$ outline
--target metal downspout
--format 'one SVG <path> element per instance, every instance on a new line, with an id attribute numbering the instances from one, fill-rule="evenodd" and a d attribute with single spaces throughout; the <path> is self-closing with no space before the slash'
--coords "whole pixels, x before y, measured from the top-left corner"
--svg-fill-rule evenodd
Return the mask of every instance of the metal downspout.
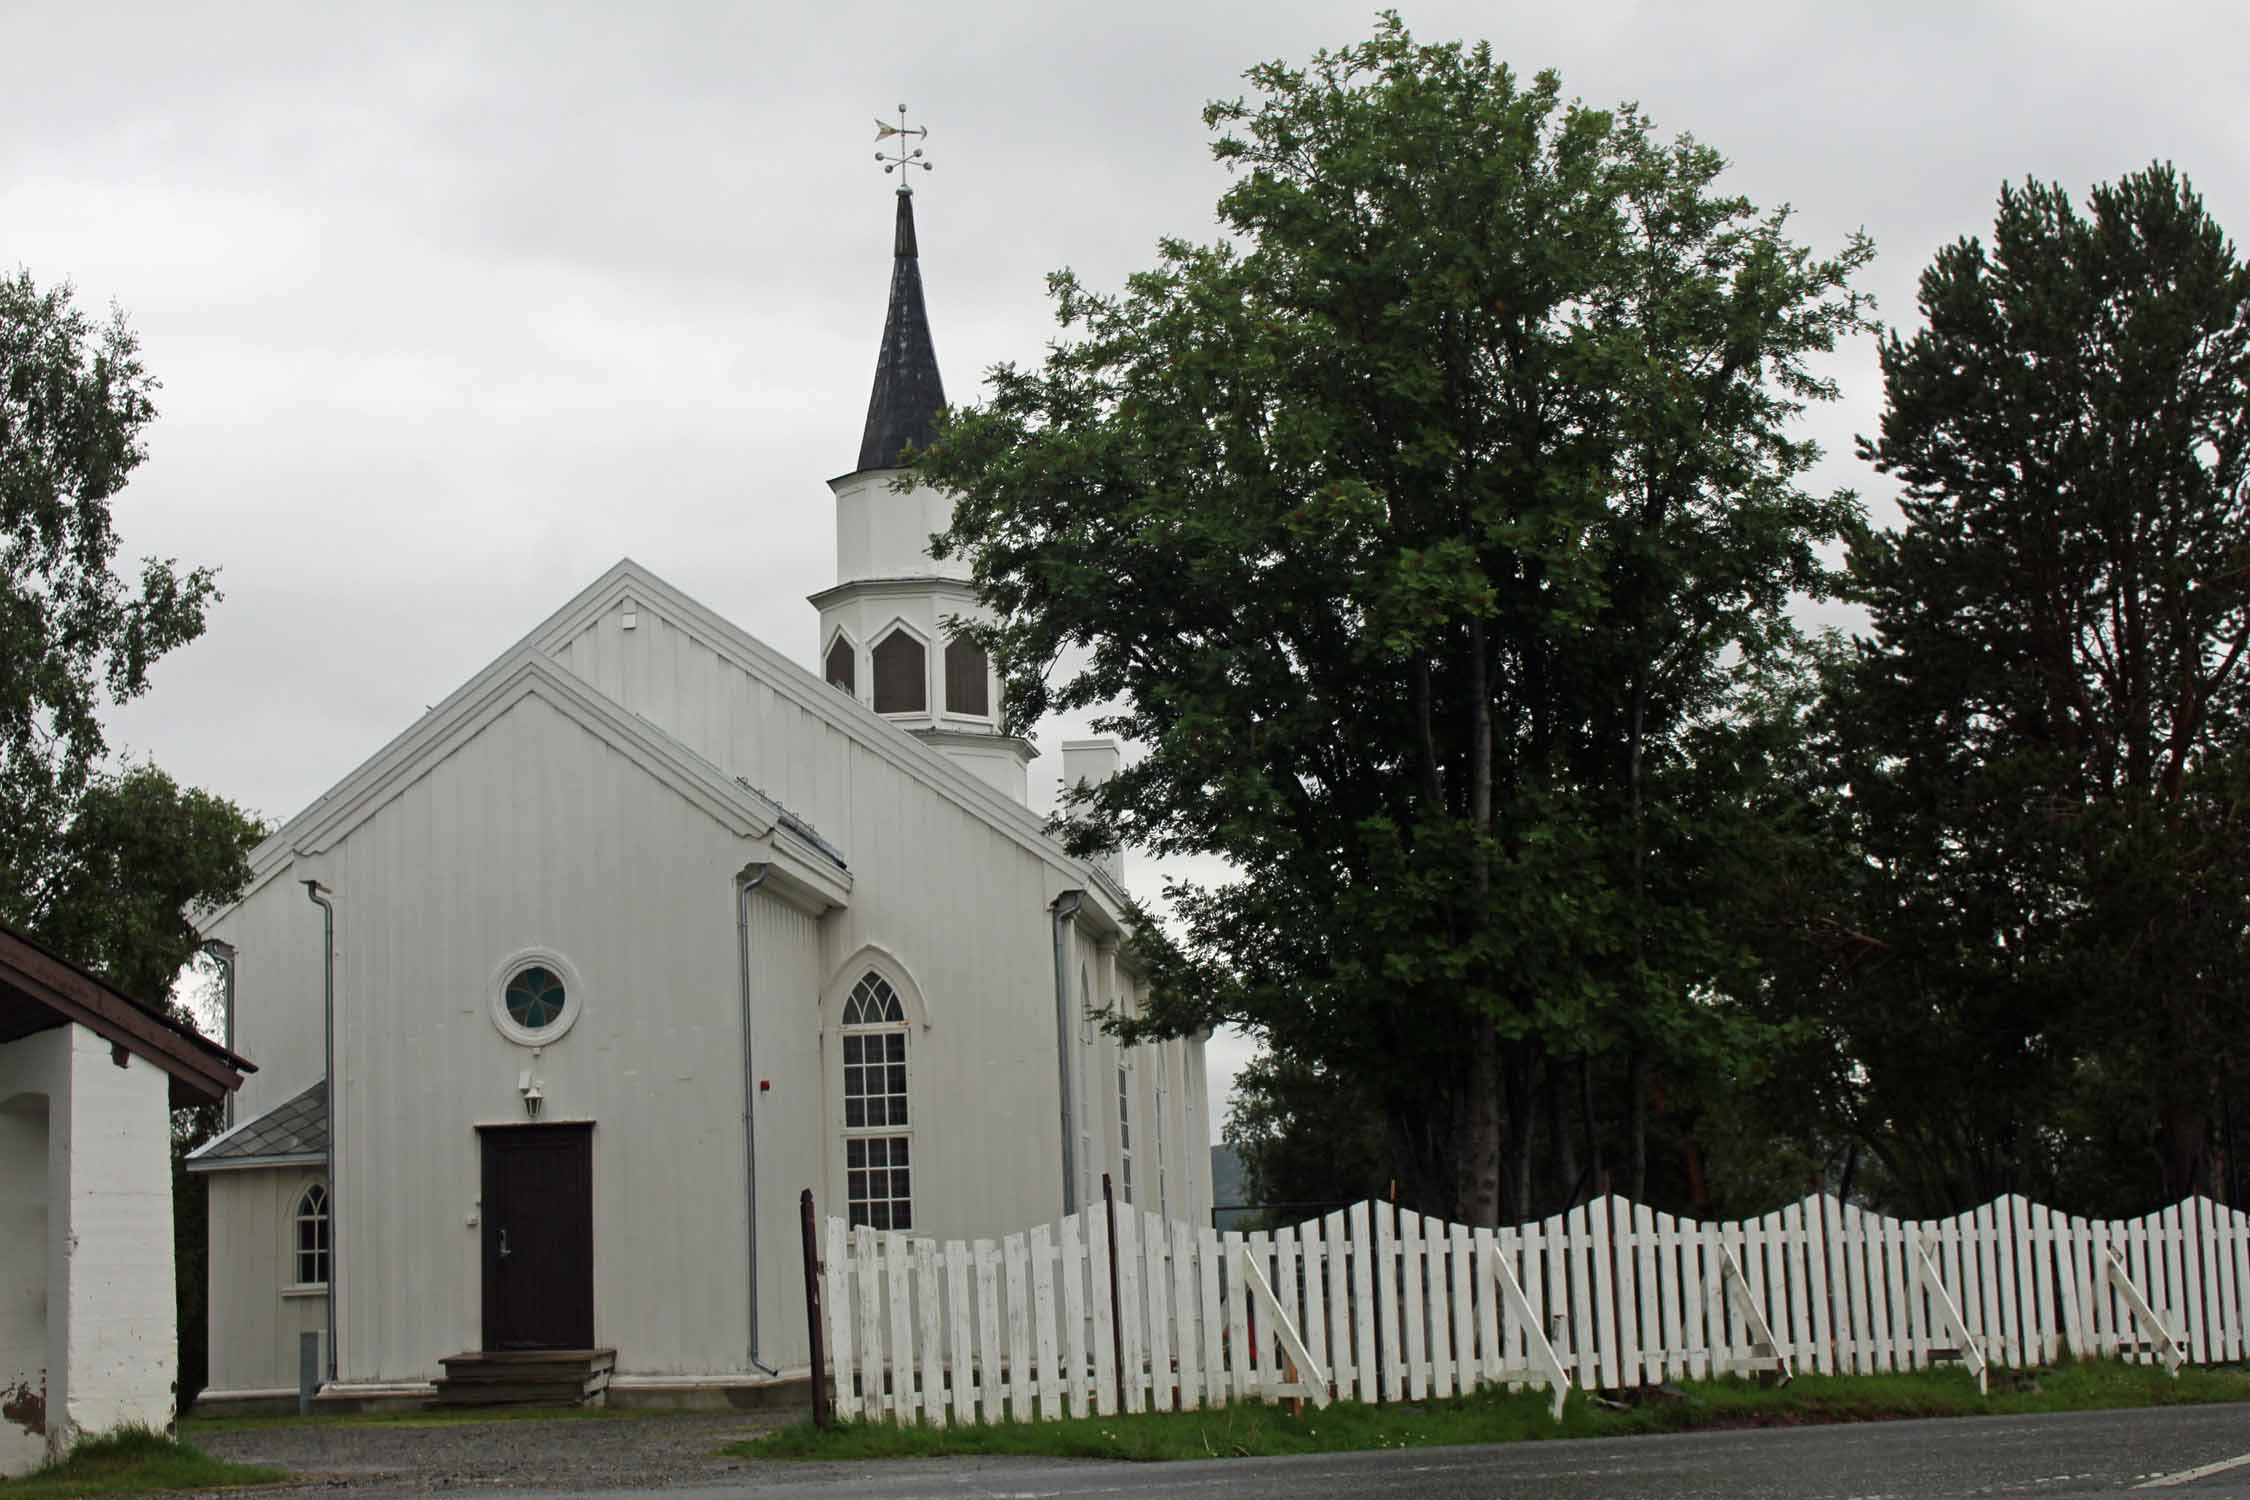
<path id="1" fill-rule="evenodd" d="M 340 1203 L 336 1167 L 336 1143 L 339 1136 L 340 1114 L 336 1089 L 334 1010 L 334 909 L 318 880 L 302 880 L 311 901 L 323 909 L 324 1089 L 326 1096 L 328 1137 L 324 1166 L 327 1179 L 329 1252 L 326 1306 L 326 1345 L 327 1381 L 334 1384 L 338 1377 L 337 1337 L 340 1278 Z M 230 999 L 229 1012 L 230 1050 L 232 1008 Z M 231 963 L 229 967 L 231 995 Z"/>
<path id="2" fill-rule="evenodd" d="M 1075 1109 L 1070 1050 L 1071 1022 L 1065 940 L 1067 927 L 1083 904 L 1084 890 L 1064 890 L 1052 904 L 1058 1073 L 1062 1138 L 1063 1213 L 1067 1216 L 1077 1210 Z"/>
<path id="3" fill-rule="evenodd" d="M 752 1369 L 776 1377 L 780 1372 L 760 1359 L 760 1326 L 758 1288 L 758 1246 L 756 1129 L 754 1112 L 756 1096 L 752 1036 L 750 905 L 752 894 L 766 881 L 771 867 L 755 863 L 746 866 L 737 878 L 737 914 L 745 1175 L 748 1321 L 748 1361 Z"/>

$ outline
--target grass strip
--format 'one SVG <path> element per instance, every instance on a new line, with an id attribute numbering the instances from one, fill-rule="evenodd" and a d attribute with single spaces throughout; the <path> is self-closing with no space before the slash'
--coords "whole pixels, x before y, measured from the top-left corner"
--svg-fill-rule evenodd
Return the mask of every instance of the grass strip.
<path id="1" fill-rule="evenodd" d="M 1711 1429 L 2085 1410 L 2250 1401 L 2250 1372 L 2232 1368 L 2188 1368 L 2174 1381 L 2156 1367 L 2091 1361 L 2031 1372 L 1995 1371 L 1993 1392 L 1980 1397 L 1970 1376 L 1958 1369 L 1866 1376 L 1803 1376 L 1777 1390 L 1738 1378 L 1685 1382 L 1670 1396 L 1641 1395 L 1621 1409 L 1574 1392 L 1560 1424 L 1551 1419 L 1546 1393 L 1489 1390 L 1454 1399 L 1372 1406 L 1344 1401 L 1294 1417 L 1285 1407 L 1250 1404 L 1211 1410 L 938 1428 L 854 1422 L 821 1431 L 807 1421 L 725 1449 L 729 1455 L 765 1459 L 843 1460 L 981 1455 L 1015 1455 L 1147 1461 L 1261 1456 L 1572 1438 L 1611 1437 Z"/>
<path id="2" fill-rule="evenodd" d="M 189 1445 L 145 1429 L 127 1428 L 80 1442 L 67 1457 L 21 1477 L 0 1482 L 0 1496 L 8 1500 L 59 1500 L 63 1497 L 119 1495 L 274 1484 L 290 1477 L 285 1470 L 216 1460 Z"/>

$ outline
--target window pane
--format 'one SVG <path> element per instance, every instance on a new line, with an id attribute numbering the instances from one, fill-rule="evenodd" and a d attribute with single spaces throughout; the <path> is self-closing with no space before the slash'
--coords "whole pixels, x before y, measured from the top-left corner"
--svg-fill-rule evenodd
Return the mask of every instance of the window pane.
<path id="1" fill-rule="evenodd" d="M 893 1209 L 894 1227 L 900 1230 L 907 1230 L 912 1228 L 910 1205 L 903 1200 L 894 1205 Z"/>
<path id="2" fill-rule="evenodd" d="M 865 1102 L 856 1098 L 848 1098 L 845 1107 L 847 1128 L 863 1128 L 867 1123 Z"/>
<path id="3" fill-rule="evenodd" d="M 891 1205 L 887 1202 L 877 1202 L 869 1205 L 868 1211 L 873 1227 L 880 1229 L 891 1229 Z"/>
<path id="4" fill-rule="evenodd" d="M 903 1063 L 905 1056 L 906 1038 L 903 1033 L 894 1033 L 884 1038 L 885 1054 L 888 1061 L 896 1063 Z"/>
<path id="5" fill-rule="evenodd" d="M 843 1052 L 844 1059 L 847 1064 L 859 1064 L 862 1060 L 863 1039 L 859 1036 L 847 1034 L 844 1039 Z"/>
<path id="6" fill-rule="evenodd" d="M 831 646 L 825 662 L 825 677 L 830 684 L 848 692 L 856 692 L 856 653 L 851 643 L 840 636 Z"/>

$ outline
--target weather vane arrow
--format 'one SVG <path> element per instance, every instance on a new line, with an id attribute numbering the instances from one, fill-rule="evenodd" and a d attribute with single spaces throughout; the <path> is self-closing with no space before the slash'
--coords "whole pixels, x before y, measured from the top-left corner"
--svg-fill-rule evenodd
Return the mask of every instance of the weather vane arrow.
<path id="1" fill-rule="evenodd" d="M 886 174 L 918 167 L 926 171 L 932 169 L 933 164 L 923 160 L 924 150 L 918 145 L 909 146 L 909 138 L 918 141 L 926 138 L 929 132 L 927 126 L 910 128 L 906 124 L 907 104 L 898 105 L 899 121 L 895 126 L 879 118 L 875 121 L 877 133 L 875 138 L 878 143 L 896 139 L 895 154 L 878 150 L 874 158 L 881 163 Z"/>

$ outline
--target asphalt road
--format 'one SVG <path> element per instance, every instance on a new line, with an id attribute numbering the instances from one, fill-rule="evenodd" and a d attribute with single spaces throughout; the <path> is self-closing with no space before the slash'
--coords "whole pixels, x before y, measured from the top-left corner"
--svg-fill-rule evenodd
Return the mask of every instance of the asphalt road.
<path id="1" fill-rule="evenodd" d="M 1404 1500 L 1491 1500 L 1522 1495 L 1559 1500 L 1944 1500 L 1950 1497 L 2033 1496 L 2043 1500 L 2122 1494 L 2155 1481 L 2181 1496 L 2250 1498 L 2250 1404 L 2009 1418 L 1962 1419 L 1156 1465 L 1020 1460 L 954 1460 L 814 1466 L 756 1465 L 733 1482 L 696 1492 L 708 1496 L 977 1500 L 1070 1500 L 1120 1496 L 1226 1497 L 1233 1500 L 1315 1500 L 1319 1497 L 1380 1496 Z M 2241 1465 L 2198 1477 L 2181 1475 L 2235 1458 Z M 610 1492 L 611 1500 L 637 1494 L 679 1500 L 676 1491 Z"/>

